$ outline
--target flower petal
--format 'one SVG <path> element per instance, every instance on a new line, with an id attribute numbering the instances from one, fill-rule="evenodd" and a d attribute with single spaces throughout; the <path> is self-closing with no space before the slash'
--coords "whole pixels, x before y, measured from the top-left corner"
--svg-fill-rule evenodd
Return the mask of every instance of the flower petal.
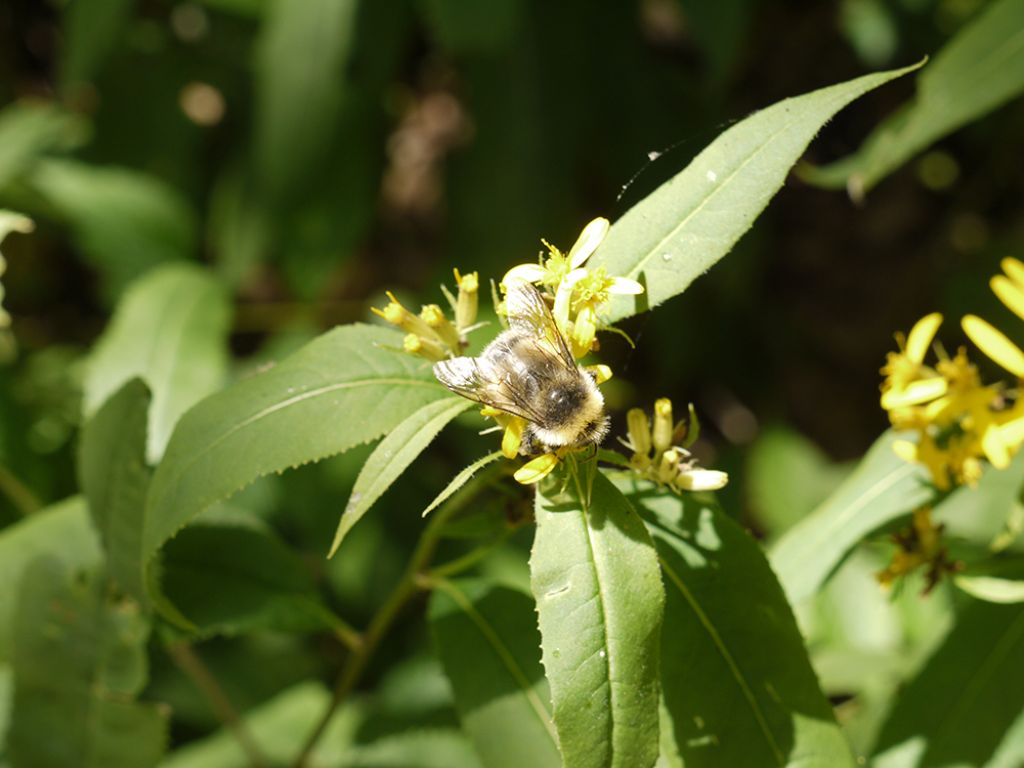
<path id="1" fill-rule="evenodd" d="M 931 378 L 915 381 L 903 388 L 895 388 L 887 390 L 881 397 L 881 405 L 886 411 L 927 402 L 942 396 L 947 391 L 948 383 L 944 377 L 937 376 Z"/>
<path id="2" fill-rule="evenodd" d="M 913 362 L 921 364 L 942 321 L 942 314 L 935 312 L 920 319 L 913 327 L 908 336 L 905 356 Z"/>
<path id="3" fill-rule="evenodd" d="M 607 289 L 609 293 L 624 295 L 638 295 L 644 293 L 644 288 L 642 284 L 632 279 L 621 277 L 612 277 L 611 284 Z"/>
<path id="4" fill-rule="evenodd" d="M 510 280 L 520 280 L 532 283 L 540 281 L 545 276 L 545 272 L 544 268 L 537 264 L 519 264 L 510 269 L 503 277 L 501 283 L 503 286 L 507 286 Z"/>
<path id="5" fill-rule="evenodd" d="M 612 369 L 608 365 L 602 364 L 596 364 L 594 365 L 586 366 L 585 370 L 593 376 L 595 383 L 599 385 L 604 383 L 613 377 Z"/>
<path id="6" fill-rule="evenodd" d="M 1024 287 L 1024 263 L 1017 259 L 1012 257 L 1006 257 L 1001 262 L 1001 266 L 1004 272 L 1019 286 Z"/>
<path id="7" fill-rule="evenodd" d="M 609 221 L 603 217 L 599 217 L 588 223 L 579 236 L 568 255 L 571 268 L 575 269 L 583 264 L 598 247 L 606 235 L 610 227 Z"/>
<path id="8" fill-rule="evenodd" d="M 697 491 L 708 491 L 722 489 L 728 482 L 728 474 L 717 470 L 697 469 L 681 470 L 675 480 L 675 484 L 684 490 Z"/>
<path id="9" fill-rule="evenodd" d="M 990 280 L 990 287 L 1000 301 L 1019 317 L 1024 319 L 1024 291 L 1022 287 L 1024 283 L 1020 284 L 1002 275 L 997 275 Z"/>
<path id="10" fill-rule="evenodd" d="M 572 297 L 575 285 L 589 274 L 586 268 L 579 268 L 571 271 L 564 277 L 557 287 L 553 311 L 553 315 L 559 328 L 564 332 L 568 325 Z"/>
<path id="11" fill-rule="evenodd" d="M 533 484 L 538 482 L 549 474 L 557 465 L 560 459 L 554 454 L 548 453 L 537 457 L 531 460 L 518 469 L 514 474 L 514 479 L 521 484 Z"/>
<path id="12" fill-rule="evenodd" d="M 892 447 L 895 454 L 900 458 L 908 462 L 916 462 L 918 455 L 918 447 L 916 443 L 905 440 L 898 440 L 893 443 Z"/>
<path id="13" fill-rule="evenodd" d="M 985 430 L 981 440 L 982 450 L 994 468 L 1005 469 L 1010 463 L 1010 450 L 1002 430 L 994 424 L 990 424 Z"/>
<path id="14" fill-rule="evenodd" d="M 1024 352 L 1015 344 L 1003 334 L 983 319 L 974 315 L 968 315 L 963 317 L 961 324 L 964 331 L 967 335 L 988 357 L 1011 373 L 1018 377 L 1024 377 Z"/>

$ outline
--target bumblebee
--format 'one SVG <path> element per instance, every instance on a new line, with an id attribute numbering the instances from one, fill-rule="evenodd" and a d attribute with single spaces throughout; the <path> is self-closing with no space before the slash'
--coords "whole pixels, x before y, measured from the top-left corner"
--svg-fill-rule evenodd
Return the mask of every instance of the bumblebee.
<path id="1" fill-rule="evenodd" d="M 478 357 L 460 357 L 435 363 L 433 370 L 435 377 L 450 390 L 467 398 L 522 418 L 527 422 L 519 453 L 528 456 L 599 444 L 608 432 L 609 420 L 604 414 L 604 401 L 593 376 L 578 365 L 543 296 L 532 284 L 518 280 L 507 287 L 506 304 L 509 327 L 491 342 Z"/>

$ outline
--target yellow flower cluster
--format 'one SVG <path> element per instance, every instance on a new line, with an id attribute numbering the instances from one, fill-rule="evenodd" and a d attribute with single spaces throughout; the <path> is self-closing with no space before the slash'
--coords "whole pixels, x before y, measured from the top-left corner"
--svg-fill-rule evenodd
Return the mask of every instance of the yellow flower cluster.
<path id="1" fill-rule="evenodd" d="M 667 398 L 660 398 L 654 404 L 653 423 L 642 409 L 634 408 L 627 413 L 627 425 L 628 439 L 620 441 L 631 451 L 630 465 L 641 476 L 675 490 L 702 491 L 720 489 L 728 483 L 728 475 L 724 472 L 700 468 L 688 450 L 699 436 L 699 423 L 691 405 L 689 412 L 689 423 L 682 421 L 674 422 L 672 402 Z"/>
<path id="2" fill-rule="evenodd" d="M 466 334 L 473 329 L 477 314 L 479 279 L 476 272 L 463 275 L 456 269 L 454 275 L 458 290 L 457 298 L 444 289 L 455 316 L 453 324 L 438 304 L 423 305 L 418 315 L 406 309 L 391 292 L 386 292 L 390 303 L 381 309 L 375 307 L 371 310 L 383 319 L 407 332 L 403 342 L 403 350 L 434 362 L 458 355 L 467 343 Z"/>
<path id="3" fill-rule="evenodd" d="M 881 403 L 895 429 L 917 432 L 917 441 L 899 440 L 893 447 L 902 458 L 925 465 L 937 489 L 945 491 L 956 485 L 975 485 L 981 475 L 984 458 L 997 468 L 1005 468 L 1024 440 L 1024 401 L 1003 384 L 985 385 L 962 347 L 952 358 L 937 346 L 935 364 L 926 364 L 926 356 L 942 321 L 941 314 L 933 313 L 917 322 L 907 337 L 897 336 L 900 351 L 889 353 L 883 372 Z M 1024 352 L 1004 335 L 978 316 L 968 315 L 961 320 L 964 332 L 989 357 L 1019 378 L 1024 376 Z M 1005 259 L 1002 264 L 1006 274 L 993 277 L 992 287 L 997 296 L 1020 317 L 1024 318 L 1024 264 L 1014 259 Z"/>
<path id="4" fill-rule="evenodd" d="M 598 314 L 613 294 L 636 295 L 643 292 L 643 286 L 634 280 L 608 275 L 604 266 L 591 269 L 583 266 L 602 242 L 610 227 L 607 218 L 596 218 L 586 226 L 569 252 L 565 254 L 546 241 L 542 241 L 549 253 L 536 264 L 520 264 L 509 270 L 501 281 L 504 288 L 510 280 L 518 279 L 536 284 L 548 290 L 553 296 L 553 314 L 558 327 L 569 341 L 574 357 L 581 358 L 595 348 L 597 331 L 605 327 Z"/>

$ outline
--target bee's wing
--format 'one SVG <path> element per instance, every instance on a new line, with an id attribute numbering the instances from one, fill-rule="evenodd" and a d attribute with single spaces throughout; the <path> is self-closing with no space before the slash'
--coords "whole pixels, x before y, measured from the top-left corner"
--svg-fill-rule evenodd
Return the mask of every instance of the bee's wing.
<path id="1" fill-rule="evenodd" d="M 545 341 L 555 352 L 559 361 L 569 369 L 576 370 L 577 365 L 566 340 L 557 325 L 551 311 L 539 290 L 527 281 L 515 280 L 509 286 L 505 302 L 510 328 L 525 330 Z"/>
<path id="2" fill-rule="evenodd" d="M 450 390 L 464 397 L 532 421 L 537 421 L 540 417 L 529 401 L 519 390 L 514 379 L 502 373 L 486 358 L 457 357 L 435 363 L 433 370 L 435 377 Z"/>

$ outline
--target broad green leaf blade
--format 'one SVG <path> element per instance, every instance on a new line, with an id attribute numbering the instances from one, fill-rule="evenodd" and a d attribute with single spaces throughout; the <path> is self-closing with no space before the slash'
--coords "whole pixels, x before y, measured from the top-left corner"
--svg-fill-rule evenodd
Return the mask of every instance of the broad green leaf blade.
<path id="1" fill-rule="evenodd" d="M 100 545 L 89 518 L 87 506 L 83 498 L 74 497 L 40 511 L 13 525 L 0 530 L 0 595 L 0 663 L 9 659 L 11 654 L 16 597 L 21 579 L 29 564 L 39 555 L 46 555 L 60 560 L 71 570 L 92 568 L 103 560 Z"/>
<path id="2" fill-rule="evenodd" d="M 471 479 L 474 474 L 485 466 L 502 457 L 503 453 L 499 450 L 486 455 L 472 463 L 459 472 L 448 484 L 432 501 L 422 513 L 424 518 L 432 511 L 438 507 L 454 494 Z"/>
<path id="3" fill-rule="evenodd" d="M 547 486 L 536 494 L 537 528 L 531 558 L 531 587 L 536 600 L 542 639 L 543 663 L 552 693 L 554 719 L 565 764 L 577 768 L 613 766 L 648 768 L 657 760 L 659 743 L 659 646 L 664 596 L 655 549 L 642 522 L 621 494 L 601 473 L 594 472 L 589 504 L 571 480 L 565 493 L 551 493 Z"/>
<path id="4" fill-rule="evenodd" d="M 84 387 L 83 406 L 86 417 L 92 416 L 109 396 L 130 379 L 138 376 L 147 383 L 152 393 L 146 456 L 152 464 L 162 455 L 178 418 L 196 402 L 222 386 L 226 373 L 230 309 L 226 292 L 211 274 L 196 265 L 176 264 L 157 269 L 132 284 L 120 301 L 109 325 L 100 339 L 89 361 Z"/>
<path id="5" fill-rule="evenodd" d="M 46 152 L 54 149 L 69 148 L 79 140 L 85 132 L 83 123 L 79 117 L 46 103 L 25 101 L 12 104 L 0 111 L 0 188 L 4 187 L 20 174 L 30 168 Z"/>
<path id="6" fill-rule="evenodd" d="M 431 596 L 429 616 L 436 647 L 452 686 L 461 721 L 486 768 L 559 767 L 562 763 L 550 711 L 550 694 L 541 664 L 540 643 L 533 601 L 529 595 L 506 586 L 466 579 L 436 582 Z"/>
<path id="7" fill-rule="evenodd" d="M 927 473 L 921 466 L 905 462 L 894 453 L 892 445 L 896 438 L 893 432 L 887 432 L 875 442 L 856 469 L 837 491 L 811 514 L 784 534 L 769 552 L 770 561 L 791 603 L 795 604 L 814 593 L 855 544 L 870 532 L 932 500 L 933 495 Z"/>
<path id="8" fill-rule="evenodd" d="M 401 335 L 389 329 L 356 324 L 328 332 L 268 370 L 241 381 L 198 403 L 180 420 L 151 484 L 144 537 L 145 558 L 152 556 L 163 543 L 200 512 L 263 475 L 284 470 L 340 453 L 384 434 L 427 403 L 447 397 L 451 394 L 433 379 L 429 368 L 418 359 L 386 347 L 400 346 Z"/>
<path id="9" fill-rule="evenodd" d="M 1024 765 L 1024 743 L 1018 738 L 1014 747 L 1017 754 L 1007 754 L 1001 743 L 1024 709 L 1024 612 L 1019 605 L 999 605 L 971 600 L 959 614 L 954 629 L 917 675 L 901 693 L 881 733 L 872 765 L 876 768 L 904 768 L 932 766 L 986 766 L 998 749 L 1001 754 L 1001 765 Z"/>
<path id="10" fill-rule="evenodd" d="M 145 649 L 149 625 L 133 600 L 114 602 L 102 578 L 72 579 L 58 559 L 42 556 L 33 561 L 23 578 L 18 603 L 14 661 L 14 703 L 8 739 L 13 764 L 60 768 L 73 765 L 85 768 L 147 768 L 156 764 L 166 747 L 166 710 L 134 700 L 146 682 L 147 668 Z"/>
<path id="11" fill-rule="evenodd" d="M 823 168 L 801 168 L 801 176 L 812 183 L 831 188 L 847 187 L 856 194 L 862 194 L 923 149 L 969 122 L 976 120 L 1019 95 L 1024 88 L 1024 6 L 1018 0 L 996 0 L 987 5 L 971 23 L 960 31 L 923 70 L 918 79 L 918 91 L 915 98 L 875 129 L 858 152 Z"/>
<path id="12" fill-rule="evenodd" d="M 97 166 L 67 159 L 48 158 L 36 164 L 28 178 L 31 187 L 43 198 L 48 208 L 68 225 L 77 244 L 88 261 L 101 273 L 108 295 L 117 296 L 128 283 L 160 263 L 193 257 L 197 238 L 196 212 L 179 192 L 156 177 L 126 168 Z"/>
<path id="13" fill-rule="evenodd" d="M 349 59 L 357 4 L 356 0 L 307 0 L 297 3 L 290 0 L 270 0 L 257 46 L 256 67 L 255 163 L 257 180 L 271 197 L 280 200 L 296 194 L 324 158 L 335 136 L 346 87 L 346 65 Z"/>
<path id="14" fill-rule="evenodd" d="M 840 482 L 849 472 L 850 466 L 834 464 L 812 441 L 794 431 L 779 426 L 766 428 L 750 448 L 747 463 L 749 501 L 761 528 L 767 528 L 768 536 L 774 539 L 808 515 L 834 491 Z"/>
<path id="15" fill-rule="evenodd" d="M 474 404 L 462 397 L 454 397 L 428 403 L 403 421 L 382 440 L 365 463 L 357 478 L 335 535 L 328 557 L 333 556 L 349 531 L 433 440 L 444 427 L 459 414 Z"/>
<path id="16" fill-rule="evenodd" d="M 957 488 L 939 503 L 933 511 L 933 520 L 944 525 L 946 534 L 965 539 L 982 546 L 996 549 L 999 541 L 1005 534 L 1011 513 L 1019 500 L 1024 478 L 1024 452 L 1018 452 L 1007 468 L 1001 470 L 987 464 L 976 487 L 964 486 Z"/>
<path id="17" fill-rule="evenodd" d="M 873 74 L 776 103 L 732 126 L 700 153 L 689 166 L 628 211 L 613 226 L 587 266 L 604 266 L 609 273 L 639 280 L 647 290 L 640 296 L 616 296 L 608 315 L 612 321 L 645 311 L 684 291 L 690 283 L 728 253 L 783 184 L 788 173 L 817 132 L 839 110 L 863 94 L 920 66 Z"/>
<path id="18" fill-rule="evenodd" d="M 84 426 L 79 445 L 78 470 L 79 482 L 88 502 L 91 515 L 107 555 L 107 566 L 111 575 L 125 591 L 141 603 L 146 601 L 141 559 L 141 547 L 146 495 L 150 476 L 145 460 L 147 414 L 150 403 L 149 391 L 141 380 L 133 379 L 110 398 Z"/>
<path id="19" fill-rule="evenodd" d="M 202 520 L 180 532 L 161 552 L 156 578 L 161 594 L 190 625 L 189 629 L 204 637 L 217 634 L 234 635 L 263 630 L 298 632 L 340 629 L 340 623 L 318 597 L 312 576 L 301 559 L 273 534 L 250 522 L 234 524 L 217 518 L 211 521 Z"/>
<path id="20" fill-rule="evenodd" d="M 619 483 L 644 518 L 658 550 L 667 594 L 661 658 L 663 695 L 675 731 L 675 740 L 687 768 L 741 765 L 851 767 L 854 760 L 817 682 L 789 605 L 758 544 L 732 521 L 690 495 L 680 497 L 633 480 Z"/>

